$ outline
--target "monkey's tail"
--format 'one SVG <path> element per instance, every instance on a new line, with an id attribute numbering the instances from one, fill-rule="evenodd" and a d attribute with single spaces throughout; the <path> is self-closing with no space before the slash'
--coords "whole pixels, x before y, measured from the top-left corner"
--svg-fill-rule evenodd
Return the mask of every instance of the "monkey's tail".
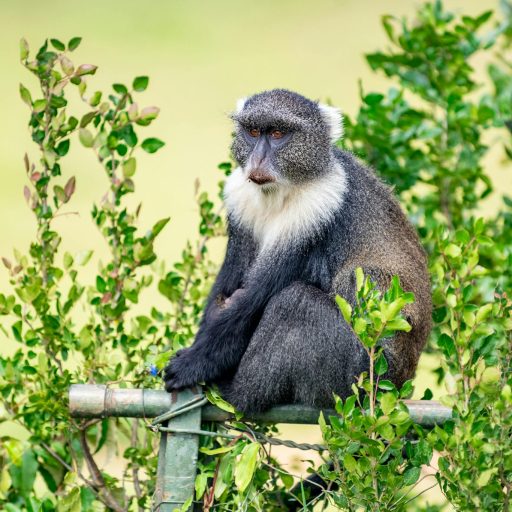
<path id="1" fill-rule="evenodd" d="M 318 473 L 314 473 L 306 479 L 298 483 L 291 489 L 290 494 L 293 495 L 289 497 L 284 504 L 286 508 L 284 509 L 290 512 L 295 512 L 303 510 L 308 510 L 307 505 L 303 501 L 305 496 L 308 502 L 313 500 L 318 497 L 327 490 L 327 485 L 323 478 Z M 329 465 L 329 471 L 333 471 L 334 467 L 332 461 Z"/>

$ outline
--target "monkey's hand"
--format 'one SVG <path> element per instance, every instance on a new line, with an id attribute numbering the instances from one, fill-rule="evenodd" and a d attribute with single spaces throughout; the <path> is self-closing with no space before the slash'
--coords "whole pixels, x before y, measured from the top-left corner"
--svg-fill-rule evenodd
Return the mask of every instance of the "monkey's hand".
<path id="1" fill-rule="evenodd" d="M 213 378 L 213 369 L 210 361 L 206 358 L 202 357 L 194 347 L 189 348 L 178 351 L 165 368 L 163 377 L 166 391 L 178 390 L 196 385 L 201 382 L 207 382 Z"/>
<path id="2" fill-rule="evenodd" d="M 229 307 L 234 304 L 237 300 L 240 300 L 243 296 L 247 294 L 247 292 L 244 288 L 240 288 L 236 290 L 235 290 L 232 295 L 224 300 L 224 307 Z"/>
<path id="3" fill-rule="evenodd" d="M 179 350 L 165 367 L 163 377 L 165 385 L 165 388 L 168 392 L 193 386 L 197 384 L 199 380 L 192 353 L 191 348 Z"/>
<path id="4" fill-rule="evenodd" d="M 215 299 L 205 312 L 205 316 L 207 323 L 214 322 L 218 320 L 220 315 L 236 301 L 240 299 L 246 291 L 242 288 L 239 288 L 232 293 L 231 296 L 227 297 L 220 295 Z"/>

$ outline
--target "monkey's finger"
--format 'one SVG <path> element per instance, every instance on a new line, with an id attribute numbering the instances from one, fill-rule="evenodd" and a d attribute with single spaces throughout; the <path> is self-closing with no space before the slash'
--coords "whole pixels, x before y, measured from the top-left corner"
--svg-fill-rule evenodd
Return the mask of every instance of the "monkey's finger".
<path id="1" fill-rule="evenodd" d="M 171 392 L 177 389 L 174 384 L 174 381 L 172 380 L 168 380 L 170 381 L 165 381 L 165 385 L 164 386 L 166 391 L 170 393 Z"/>
<path id="2" fill-rule="evenodd" d="M 169 365 L 164 369 L 163 374 L 163 379 L 164 381 L 168 381 L 173 379 L 175 375 L 175 371 L 171 365 Z"/>
<path id="3" fill-rule="evenodd" d="M 191 387 L 191 384 L 185 382 L 177 377 L 175 377 L 167 381 L 165 381 L 165 388 L 167 392 L 176 391 L 178 391 L 186 388 Z"/>

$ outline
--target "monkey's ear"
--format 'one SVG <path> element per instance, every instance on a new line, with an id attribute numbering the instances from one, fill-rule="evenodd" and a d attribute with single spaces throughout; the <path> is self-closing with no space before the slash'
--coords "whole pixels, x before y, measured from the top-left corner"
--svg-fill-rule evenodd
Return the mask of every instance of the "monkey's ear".
<path id="1" fill-rule="evenodd" d="M 324 104 L 319 103 L 318 106 L 320 110 L 322 117 L 326 123 L 330 130 L 330 134 L 331 142 L 335 143 L 337 141 L 342 137 L 344 133 L 343 124 L 343 117 L 340 109 Z"/>
<path id="2" fill-rule="evenodd" d="M 238 99 L 236 103 L 235 114 L 236 114 L 240 113 L 243 109 L 247 100 L 247 97 L 243 97 L 243 98 Z"/>

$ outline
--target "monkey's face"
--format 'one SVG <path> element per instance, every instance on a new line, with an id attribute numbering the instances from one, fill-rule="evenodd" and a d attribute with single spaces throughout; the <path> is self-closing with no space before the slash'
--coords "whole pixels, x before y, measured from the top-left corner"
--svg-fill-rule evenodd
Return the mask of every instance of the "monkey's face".
<path id="1" fill-rule="evenodd" d="M 322 106 L 295 93 L 284 90 L 273 90 L 255 95 L 239 103 L 237 111 L 232 116 L 237 126 L 232 146 L 233 156 L 243 170 L 245 177 L 259 187 L 270 190 L 278 186 L 298 185 L 317 178 L 329 170 L 332 157 L 332 126 L 324 111 Z M 341 120 L 337 112 L 337 122 L 341 127 Z"/>

